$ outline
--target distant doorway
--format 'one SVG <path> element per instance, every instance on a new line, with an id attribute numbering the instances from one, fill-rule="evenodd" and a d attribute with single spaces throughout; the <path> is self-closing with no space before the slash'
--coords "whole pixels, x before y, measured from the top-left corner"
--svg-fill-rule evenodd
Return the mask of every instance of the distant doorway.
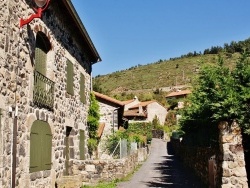
<path id="1" fill-rule="evenodd" d="M 64 152 L 65 158 L 65 169 L 64 174 L 65 176 L 69 176 L 70 174 L 70 165 L 71 167 L 70 162 L 70 134 L 72 130 L 72 127 L 70 127 L 66 126 L 66 134 L 64 142 L 65 144 L 65 148 Z"/>

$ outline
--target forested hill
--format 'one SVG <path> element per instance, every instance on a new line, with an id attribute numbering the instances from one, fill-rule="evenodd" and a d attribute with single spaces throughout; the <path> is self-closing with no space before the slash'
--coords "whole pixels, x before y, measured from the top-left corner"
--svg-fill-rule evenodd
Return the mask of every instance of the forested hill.
<path id="1" fill-rule="evenodd" d="M 192 80 L 198 73 L 200 67 L 202 63 L 208 63 L 212 64 L 217 63 L 218 55 L 222 56 L 224 58 L 225 66 L 232 67 L 240 54 L 244 50 L 250 50 L 250 38 L 243 41 L 235 42 L 234 41 L 229 44 L 225 43 L 223 47 L 217 46 L 212 46 L 211 48 L 205 49 L 203 53 L 191 52 L 180 57 L 172 58 L 168 60 L 160 60 L 157 62 L 145 65 L 137 65 L 128 69 L 115 72 L 110 74 L 104 75 L 99 75 L 93 78 L 93 86 L 94 90 L 106 94 L 112 95 L 120 93 L 131 92 L 141 90 L 149 89 L 149 90 L 172 86 L 181 85 L 190 85 Z"/>

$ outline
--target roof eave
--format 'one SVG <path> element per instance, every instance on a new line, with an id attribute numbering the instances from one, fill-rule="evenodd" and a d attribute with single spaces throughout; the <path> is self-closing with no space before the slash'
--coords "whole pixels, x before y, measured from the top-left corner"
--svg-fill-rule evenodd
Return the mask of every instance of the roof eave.
<path id="1" fill-rule="evenodd" d="M 102 61 L 102 60 L 93 43 L 82 22 L 77 13 L 72 3 L 68 0 L 65 0 L 63 1 L 65 5 L 72 17 L 77 26 L 81 32 L 82 36 L 88 43 L 89 47 L 91 50 L 92 54 L 94 58 L 91 58 L 91 63 L 92 65 L 98 62 Z"/>

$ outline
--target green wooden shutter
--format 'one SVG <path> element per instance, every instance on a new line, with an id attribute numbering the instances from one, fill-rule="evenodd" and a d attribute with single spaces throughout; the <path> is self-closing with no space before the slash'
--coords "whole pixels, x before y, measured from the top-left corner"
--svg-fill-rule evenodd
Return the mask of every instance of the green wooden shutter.
<path id="1" fill-rule="evenodd" d="M 80 160 L 84 160 L 85 158 L 85 132 L 82 130 L 80 130 L 80 142 L 79 146 L 80 154 Z"/>
<path id="2" fill-rule="evenodd" d="M 85 90 L 85 78 L 83 74 L 81 74 L 80 79 L 80 101 L 85 104 L 86 103 Z"/>
<path id="3" fill-rule="evenodd" d="M 45 76 L 46 76 L 46 53 L 41 49 L 37 47 L 35 51 L 35 67 L 36 71 L 40 73 Z M 37 79 L 35 82 L 36 86 L 35 84 L 36 89 L 45 95 L 45 91 L 46 85 L 42 80 L 43 79 Z"/>
<path id="4" fill-rule="evenodd" d="M 52 145 L 52 136 L 49 124 L 45 122 L 43 122 L 43 130 L 42 128 L 43 133 L 43 137 L 41 141 L 42 142 L 41 146 L 42 144 L 42 152 L 43 150 L 42 157 L 42 166 L 43 170 L 47 170 L 51 169 L 51 163 L 52 159 L 51 161 Z"/>
<path id="5" fill-rule="evenodd" d="M 67 61 L 67 92 L 72 95 L 74 94 L 73 89 L 73 78 L 74 74 L 73 70 L 73 66 L 72 61 L 71 63 L 68 59 Z"/>
<path id="6" fill-rule="evenodd" d="M 40 125 L 40 121 L 35 121 L 32 126 L 31 130 L 30 139 L 30 172 L 34 172 L 42 170 L 41 169 L 41 163 L 42 151 L 40 147 L 41 137 L 40 131 L 39 129 Z"/>
<path id="7" fill-rule="evenodd" d="M 36 71 L 37 71 L 45 76 L 46 76 L 46 62 L 47 54 L 41 49 L 37 47 L 35 51 L 35 67 Z"/>
<path id="8" fill-rule="evenodd" d="M 33 123 L 31 130 L 30 139 L 30 172 L 34 172 L 51 169 L 51 163 L 52 143 L 52 137 L 50 128 L 49 123 L 37 120 Z"/>

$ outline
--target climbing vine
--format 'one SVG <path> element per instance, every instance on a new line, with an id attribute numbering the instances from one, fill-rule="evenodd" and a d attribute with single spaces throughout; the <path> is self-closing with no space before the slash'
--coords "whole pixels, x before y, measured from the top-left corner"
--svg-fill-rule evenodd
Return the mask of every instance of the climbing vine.
<path id="1" fill-rule="evenodd" d="M 94 94 L 92 92 L 90 95 L 90 106 L 88 112 L 88 116 L 87 120 L 89 135 L 88 146 L 90 154 L 91 153 L 95 150 L 96 150 L 98 144 L 97 133 L 99 122 L 100 117 L 99 110 L 99 105 L 96 99 Z"/>

